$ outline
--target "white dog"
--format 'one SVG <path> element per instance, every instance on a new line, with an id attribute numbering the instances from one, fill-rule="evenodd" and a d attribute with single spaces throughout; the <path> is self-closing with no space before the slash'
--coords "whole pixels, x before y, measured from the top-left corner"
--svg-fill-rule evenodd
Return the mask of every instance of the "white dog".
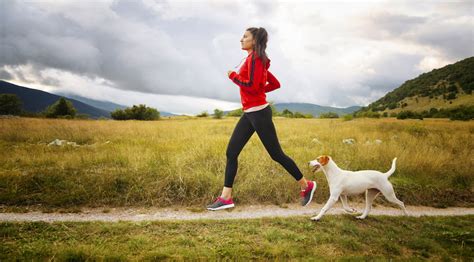
<path id="1" fill-rule="evenodd" d="M 357 194 L 366 193 L 366 205 L 363 214 L 356 218 L 361 219 L 366 218 L 371 209 L 372 203 L 380 192 L 384 195 L 387 200 L 398 205 L 403 211 L 406 216 L 407 212 L 403 202 L 396 198 L 392 184 L 388 181 L 388 177 L 395 172 L 396 157 L 393 159 L 391 169 L 385 173 L 372 170 L 348 171 L 340 169 L 334 162 L 331 157 L 323 155 L 309 162 L 313 172 L 323 171 L 328 181 L 330 193 L 330 197 L 327 202 L 321 210 L 319 214 L 311 219 L 317 221 L 337 202 L 340 196 L 345 211 L 353 213 L 357 211 L 347 205 L 347 196 Z"/>

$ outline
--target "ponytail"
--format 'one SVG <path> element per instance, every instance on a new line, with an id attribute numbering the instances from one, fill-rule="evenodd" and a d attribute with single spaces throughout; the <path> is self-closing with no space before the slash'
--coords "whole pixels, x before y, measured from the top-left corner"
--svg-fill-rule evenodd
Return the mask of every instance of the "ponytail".
<path id="1" fill-rule="evenodd" d="M 268 38 L 268 34 L 264 27 L 257 28 L 255 27 L 251 27 L 247 29 L 252 35 L 256 43 L 254 47 L 254 50 L 261 59 L 264 66 L 264 68 L 268 60 L 268 57 L 265 51 L 266 49 Z"/>

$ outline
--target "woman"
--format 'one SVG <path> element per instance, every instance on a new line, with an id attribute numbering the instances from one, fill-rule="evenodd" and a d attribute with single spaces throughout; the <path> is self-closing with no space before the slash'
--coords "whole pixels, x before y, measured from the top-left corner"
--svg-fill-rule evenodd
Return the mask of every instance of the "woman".
<path id="1" fill-rule="evenodd" d="M 302 174 L 293 160 L 284 154 L 280 146 L 272 119 L 272 112 L 271 108 L 267 102 L 265 93 L 272 91 L 280 87 L 280 83 L 268 70 L 270 65 L 270 61 L 265 52 L 268 36 L 265 28 L 259 28 L 251 27 L 246 30 L 241 41 L 242 49 L 247 51 L 248 55 L 245 62 L 240 69 L 238 74 L 230 69 L 227 76 L 236 84 L 240 87 L 241 100 L 244 112 L 237 124 L 230 139 L 226 152 L 227 160 L 225 175 L 224 187 L 220 196 L 212 204 L 207 206 L 207 210 L 219 210 L 234 207 L 231 194 L 234 180 L 237 172 L 238 158 L 241 151 L 252 135 L 256 131 L 260 139 L 273 160 L 281 164 L 295 179 L 300 184 L 301 190 L 301 204 L 304 206 L 311 202 L 317 184 L 313 181 L 307 181 Z"/>

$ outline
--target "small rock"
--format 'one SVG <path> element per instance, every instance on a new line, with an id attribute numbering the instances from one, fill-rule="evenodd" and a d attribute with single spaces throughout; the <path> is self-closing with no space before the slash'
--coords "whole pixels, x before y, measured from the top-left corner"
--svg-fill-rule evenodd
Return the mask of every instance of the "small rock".
<path id="1" fill-rule="evenodd" d="M 76 142 L 72 142 L 65 140 L 55 139 L 55 140 L 49 143 L 48 146 L 59 146 L 70 145 L 74 147 L 78 147 L 77 143 Z"/>
<path id="2" fill-rule="evenodd" d="M 77 142 L 67 142 L 67 145 L 72 145 L 73 147 L 77 147 L 80 146 L 75 143 Z"/>
<path id="3" fill-rule="evenodd" d="M 48 146 L 62 146 L 63 144 L 64 143 L 68 141 L 65 140 L 55 139 L 55 140 L 48 144 Z"/>
<path id="4" fill-rule="evenodd" d="M 349 139 L 343 139 L 342 142 L 346 144 L 354 144 L 355 143 L 355 139 L 351 138 L 347 138 Z"/>

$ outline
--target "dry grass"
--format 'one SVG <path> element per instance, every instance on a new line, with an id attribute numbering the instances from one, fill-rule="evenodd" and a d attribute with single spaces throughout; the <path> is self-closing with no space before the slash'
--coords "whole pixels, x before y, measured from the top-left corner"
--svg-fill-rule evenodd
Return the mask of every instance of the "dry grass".
<path id="1" fill-rule="evenodd" d="M 222 188 L 226 161 L 226 147 L 238 118 L 229 118 L 219 120 L 198 118 L 174 119 L 147 122 L 141 121 L 109 121 L 34 119 L 25 118 L 0 120 L 0 204 L 21 206 L 39 204 L 46 207 L 121 205 L 143 205 L 168 206 L 173 204 L 184 205 L 203 205 L 215 198 Z M 318 181 L 319 185 L 315 200 L 321 204 L 328 196 L 327 184 L 322 173 L 312 174 L 307 166 L 308 161 L 322 154 L 330 154 L 341 168 L 353 170 L 372 169 L 387 171 L 394 157 L 398 157 L 396 172 L 391 178 L 399 198 L 407 204 L 421 204 L 435 206 L 473 206 L 473 145 L 474 121 L 463 122 L 440 119 L 411 120 L 381 119 L 357 119 L 349 121 L 338 119 L 291 119 L 275 117 L 274 121 L 282 148 L 297 164 L 305 176 Z M 280 204 L 298 201 L 298 186 L 291 176 L 277 163 L 271 159 L 255 133 L 239 157 L 239 168 L 234 187 L 234 201 L 247 204 L 259 202 Z M 81 147 L 48 147 L 47 144 L 57 138 L 77 142 Z M 342 143 L 344 138 L 353 138 L 357 141 L 353 146 Z M 374 144 L 375 139 L 383 140 L 381 144 Z"/>

